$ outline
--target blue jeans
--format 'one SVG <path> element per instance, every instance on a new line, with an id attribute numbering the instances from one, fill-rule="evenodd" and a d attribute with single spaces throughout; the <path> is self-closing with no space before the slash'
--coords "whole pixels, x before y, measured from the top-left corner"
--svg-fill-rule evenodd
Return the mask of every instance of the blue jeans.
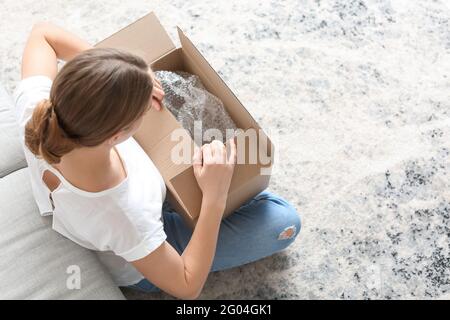
<path id="1" fill-rule="evenodd" d="M 301 226 L 300 217 L 292 205 L 280 197 L 267 191 L 263 191 L 222 221 L 219 232 L 215 256 L 211 268 L 212 272 L 243 265 L 271 255 L 286 248 L 294 241 L 300 230 Z M 192 231 L 184 222 L 182 217 L 165 203 L 163 210 L 164 229 L 167 235 L 167 240 L 181 255 L 191 238 Z M 160 289 L 144 278 L 138 283 L 128 287 L 147 292 L 159 292 Z"/>

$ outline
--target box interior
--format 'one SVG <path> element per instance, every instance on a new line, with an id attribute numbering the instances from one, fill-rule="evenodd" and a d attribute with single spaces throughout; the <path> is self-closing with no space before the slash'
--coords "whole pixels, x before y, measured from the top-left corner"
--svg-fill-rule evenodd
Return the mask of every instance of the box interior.
<path id="1" fill-rule="evenodd" d="M 174 50 L 159 59 L 152 64 L 152 69 L 155 71 L 161 70 L 176 71 L 184 71 L 198 75 L 207 90 L 221 99 L 224 103 L 224 106 L 238 127 L 247 129 L 249 128 L 260 129 L 258 125 L 243 107 L 236 103 L 230 96 L 230 89 L 226 90 L 216 82 L 212 81 L 212 76 L 208 76 L 205 71 L 204 65 L 206 60 L 198 63 L 193 59 L 191 54 L 183 47 Z M 196 185 L 192 187 L 195 178 L 193 173 L 192 166 L 187 167 L 175 172 L 175 176 L 169 177 L 170 184 L 173 189 L 177 191 L 177 196 L 187 210 L 189 215 L 194 219 L 196 213 L 200 212 L 201 195 L 201 191 Z M 248 185 L 252 179 L 260 176 L 260 170 L 263 165 L 259 163 L 249 164 L 249 154 L 245 154 L 246 164 L 237 164 L 235 168 L 235 172 L 230 186 L 229 195 L 234 194 L 233 198 L 239 197 L 239 194 L 244 194 L 240 187 Z M 247 140 L 240 139 L 238 134 L 238 143 L 244 143 L 248 144 L 241 150 L 247 153 L 250 149 Z M 259 148 L 265 148 L 268 155 L 271 155 L 271 149 L 262 145 L 264 139 L 260 139 Z M 229 104 L 224 102 L 228 100 Z M 229 111 L 234 110 L 234 112 Z"/>

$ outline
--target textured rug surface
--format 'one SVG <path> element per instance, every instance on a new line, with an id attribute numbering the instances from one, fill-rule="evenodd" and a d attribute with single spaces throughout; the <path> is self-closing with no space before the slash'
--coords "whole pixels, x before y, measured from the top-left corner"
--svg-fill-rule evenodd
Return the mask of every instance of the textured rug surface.
<path id="1" fill-rule="evenodd" d="M 198 47 L 276 144 L 277 161 L 270 188 L 288 199 L 298 208 L 303 220 L 303 229 L 296 242 L 284 252 L 248 265 L 210 275 L 200 298 L 349 299 L 449 298 L 450 286 L 450 191 L 449 187 L 450 159 L 450 5 L 444 1 L 390 1 L 386 0 L 336 1 L 211 1 L 120 1 L 116 0 L 90 1 L 62 1 L 0 0 L 0 80 L 11 92 L 19 79 L 21 54 L 26 36 L 34 22 L 41 20 L 52 21 L 95 43 L 150 11 L 154 10 L 177 44 L 176 25 L 180 26 Z M 129 299 L 171 298 L 164 294 L 145 294 L 124 290 Z"/>

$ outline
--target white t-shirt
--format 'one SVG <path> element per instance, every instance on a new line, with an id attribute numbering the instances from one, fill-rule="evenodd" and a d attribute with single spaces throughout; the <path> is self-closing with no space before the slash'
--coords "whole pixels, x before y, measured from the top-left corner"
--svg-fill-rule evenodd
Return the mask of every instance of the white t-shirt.
<path id="1" fill-rule="evenodd" d="M 145 257 L 162 244 L 166 239 L 162 218 L 162 206 L 166 193 L 166 189 L 163 179 L 152 161 L 134 139 L 130 138 L 115 146 L 126 170 L 127 176 L 121 183 L 109 189 L 99 192 L 87 192 L 72 185 L 54 168 L 44 160 L 36 157 L 24 144 L 24 127 L 38 102 L 49 97 L 52 80 L 44 76 L 32 76 L 21 81 L 15 91 L 14 96 L 16 116 L 20 126 L 21 139 L 29 169 L 33 193 L 41 215 L 53 215 L 52 229 L 84 247 L 95 251 L 111 273 L 117 285 L 125 286 L 137 283 L 144 278 L 133 266 L 130 262 Z M 43 181 L 42 176 L 45 170 L 49 170 L 57 176 L 61 182 L 52 193 Z"/>

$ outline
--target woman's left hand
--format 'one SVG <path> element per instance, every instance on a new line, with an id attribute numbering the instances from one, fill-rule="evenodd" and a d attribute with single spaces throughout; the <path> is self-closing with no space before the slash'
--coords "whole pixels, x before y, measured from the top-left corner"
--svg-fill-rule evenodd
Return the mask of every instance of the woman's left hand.
<path id="1" fill-rule="evenodd" d="M 164 97 L 165 94 L 161 83 L 155 76 L 152 70 L 149 71 L 153 81 L 152 102 L 152 107 L 154 107 L 158 111 L 162 109 L 162 101 Z"/>

